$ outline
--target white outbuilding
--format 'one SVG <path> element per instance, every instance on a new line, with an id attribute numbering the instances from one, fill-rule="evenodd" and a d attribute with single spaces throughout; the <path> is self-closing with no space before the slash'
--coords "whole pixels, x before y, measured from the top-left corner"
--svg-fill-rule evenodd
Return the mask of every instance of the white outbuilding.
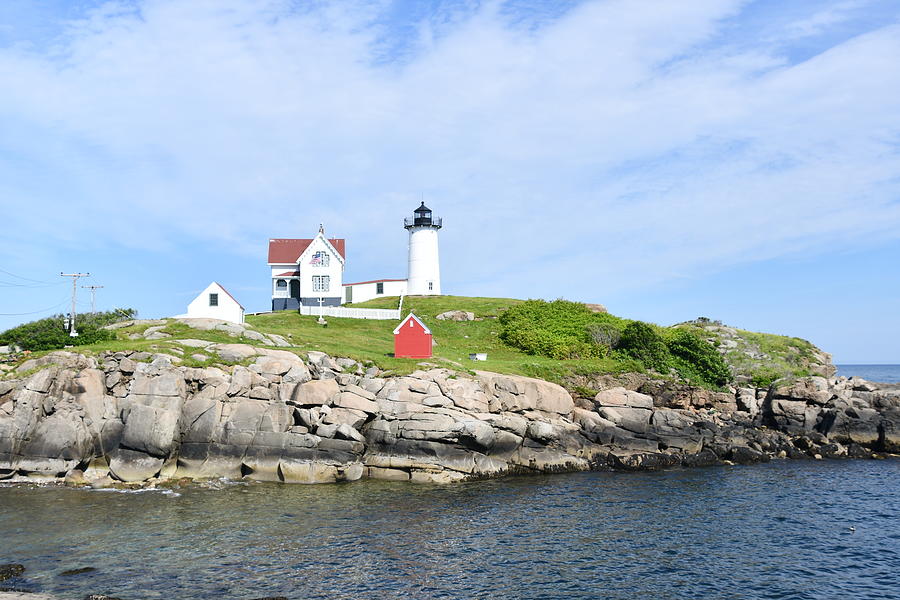
<path id="1" fill-rule="evenodd" d="M 187 313 L 179 316 L 186 318 L 205 318 L 218 319 L 238 323 L 244 323 L 244 308 L 226 289 L 216 282 L 211 282 L 188 306 Z"/>

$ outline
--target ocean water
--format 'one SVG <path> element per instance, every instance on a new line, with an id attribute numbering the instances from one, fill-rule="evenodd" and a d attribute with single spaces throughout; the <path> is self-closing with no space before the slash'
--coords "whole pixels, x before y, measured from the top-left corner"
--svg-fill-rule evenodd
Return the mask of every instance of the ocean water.
<path id="1" fill-rule="evenodd" d="M 333 485 L 230 484 L 216 490 L 191 487 L 172 493 L 153 491 L 130 493 L 59 488 L 0 487 L 0 562 L 22 562 L 27 568 L 26 576 L 0 584 L 76 598 L 98 592 L 129 600 L 157 598 L 256 598 L 279 595 L 291 598 L 520 598 L 539 599 L 576 598 L 883 599 L 900 597 L 900 460 L 879 461 L 776 461 L 769 464 L 644 473 L 593 473 L 515 478 L 442 486 L 367 481 Z M 97 571 L 62 578 L 60 571 L 88 566 Z"/>
<path id="2" fill-rule="evenodd" d="M 836 365 L 838 375 L 848 377 L 857 376 L 870 381 L 889 383 L 900 383 L 900 365 L 883 364 L 879 365 L 868 365 L 857 364 L 853 365 Z"/>

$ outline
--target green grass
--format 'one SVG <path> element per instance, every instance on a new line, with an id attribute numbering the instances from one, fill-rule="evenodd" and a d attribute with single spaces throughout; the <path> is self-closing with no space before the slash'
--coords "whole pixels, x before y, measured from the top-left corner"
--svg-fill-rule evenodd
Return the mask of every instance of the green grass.
<path id="1" fill-rule="evenodd" d="M 523 375 L 558 381 L 573 373 L 616 373 L 634 370 L 635 362 L 610 359 L 558 360 L 525 354 L 504 344 L 499 338 L 500 326 L 497 318 L 502 311 L 523 301 L 513 299 L 446 296 L 405 297 L 402 317 L 413 311 L 433 332 L 435 343 L 434 356 L 426 362 L 459 370 L 486 370 L 503 373 Z M 328 317 L 328 327 L 319 326 L 315 316 L 301 316 L 291 310 L 275 313 L 251 316 L 247 320 L 258 332 L 282 334 L 300 349 L 322 351 L 332 355 L 349 357 L 362 362 L 368 361 L 397 374 L 405 374 L 417 369 L 421 359 L 393 358 L 393 331 L 398 321 L 359 320 Z M 460 322 L 436 320 L 437 315 L 450 310 L 472 311 L 478 320 Z M 361 308 L 396 308 L 399 300 L 396 296 L 352 305 Z M 488 353 L 488 361 L 472 362 L 468 357 L 473 352 Z"/>
<path id="2" fill-rule="evenodd" d="M 371 363 L 393 374 L 407 374 L 419 368 L 419 363 L 425 362 L 459 371 L 482 370 L 522 375 L 563 383 L 572 375 L 585 376 L 645 371 L 641 363 L 614 352 L 609 357 L 562 360 L 525 354 L 501 341 L 499 315 L 508 308 L 524 301 L 514 299 L 447 296 L 405 297 L 402 316 L 414 311 L 432 331 L 436 342 L 433 358 L 426 361 L 393 357 L 393 330 L 399 322 L 328 317 L 328 327 L 319 326 L 316 316 L 302 316 L 293 310 L 249 316 L 246 320 L 257 332 L 283 335 L 293 346 L 287 349 L 303 355 L 308 351 L 321 351 L 337 357 L 349 357 L 365 364 Z M 814 357 L 816 348 L 808 342 L 795 338 L 739 331 L 741 349 L 754 348 L 767 355 L 764 360 L 752 360 L 743 352 L 727 352 L 726 359 L 733 372 L 763 377 L 806 374 L 805 368 Z M 145 330 L 149 325 L 139 325 L 116 330 L 117 339 L 69 349 L 83 354 L 97 356 L 103 353 L 129 350 L 178 355 L 172 348 L 183 349 L 182 364 L 186 366 L 227 365 L 214 355 L 208 362 L 191 359 L 192 354 L 204 354 L 203 349 L 180 346 L 173 340 L 190 338 L 219 343 L 242 343 L 262 347 L 260 342 L 232 336 L 225 332 L 194 329 L 170 319 L 163 330 L 173 337 L 160 340 L 129 340 L 128 335 Z M 436 315 L 451 310 L 462 310 L 475 313 L 476 321 L 437 321 Z M 361 308 L 396 308 L 400 298 L 386 297 L 352 305 Z M 705 337 L 717 340 L 719 334 L 690 323 L 676 326 L 694 328 Z M 468 357 L 473 352 L 488 353 L 487 362 L 472 362 Z M 574 391 L 586 396 L 590 392 L 585 388 Z M 39 357 L 47 352 L 35 352 L 30 357 Z M 670 328 L 655 327 L 663 334 Z"/>

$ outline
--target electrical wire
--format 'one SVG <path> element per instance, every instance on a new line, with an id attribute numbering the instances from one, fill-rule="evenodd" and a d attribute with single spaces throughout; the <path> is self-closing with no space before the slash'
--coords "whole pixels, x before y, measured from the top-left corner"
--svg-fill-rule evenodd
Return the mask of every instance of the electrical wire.
<path id="1" fill-rule="evenodd" d="M 67 298 L 55 305 L 41 310 L 31 312 L 17 313 L 0 313 L 0 316 L 21 316 L 37 314 L 50 311 L 55 309 L 71 301 Z"/>
<path id="2" fill-rule="evenodd" d="M 54 283 L 29 278 L 18 275 L 0 268 L 0 272 L 4 273 L 11 276 L 15 278 L 34 283 L 51 286 L 54 285 L 58 285 L 66 282 L 62 281 Z"/>

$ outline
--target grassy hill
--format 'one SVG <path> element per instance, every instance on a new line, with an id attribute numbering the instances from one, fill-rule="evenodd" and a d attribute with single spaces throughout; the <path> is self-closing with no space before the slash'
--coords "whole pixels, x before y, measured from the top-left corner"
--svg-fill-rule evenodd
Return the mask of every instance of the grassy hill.
<path id="1" fill-rule="evenodd" d="M 544 357 L 528 355 L 504 343 L 499 339 L 500 329 L 498 318 L 501 312 L 523 301 L 514 299 L 446 296 L 404 298 L 403 315 L 413 311 L 431 329 L 435 342 L 434 357 L 428 362 L 457 369 L 476 369 L 546 378 L 556 380 L 572 370 L 622 372 L 635 367 L 610 359 L 593 359 L 562 361 Z M 382 368 L 402 373 L 414 371 L 421 360 L 393 358 L 393 332 L 398 322 L 333 318 L 329 318 L 327 328 L 317 324 L 315 317 L 302 317 L 295 312 L 286 311 L 248 317 L 247 321 L 258 331 L 283 335 L 305 350 L 320 350 L 328 353 L 376 363 Z M 451 309 L 473 312 L 478 320 L 461 322 L 436 320 L 436 316 Z M 396 308 L 400 299 L 396 297 L 386 297 L 352 305 L 361 308 Z M 488 362 L 473 362 L 467 357 L 474 352 L 488 353 Z"/>
<path id="2" fill-rule="evenodd" d="M 560 382 L 572 375 L 614 374 L 645 371 L 645 364 L 619 351 L 604 351 L 593 357 L 557 359 L 527 353 L 501 340 L 502 326 L 499 317 L 507 309 L 528 303 L 517 299 L 446 296 L 405 297 L 403 315 L 412 311 L 424 321 L 434 334 L 434 357 L 427 362 L 459 370 L 475 369 L 530 376 Z M 400 375 L 416 370 L 421 360 L 393 357 L 393 330 L 398 322 L 328 317 L 327 328 L 318 324 L 316 317 L 300 315 L 292 310 L 248 316 L 246 321 L 256 332 L 282 335 L 300 352 L 314 350 L 376 364 L 381 368 Z M 733 375 L 740 380 L 764 384 L 778 377 L 810 375 L 824 355 L 808 342 L 794 338 L 740 331 L 707 321 L 696 321 L 669 328 L 650 325 L 661 337 L 670 338 L 678 328 L 692 330 L 715 346 L 725 359 Z M 141 350 L 172 353 L 183 357 L 183 365 L 196 366 L 213 363 L 190 358 L 194 350 L 187 350 L 175 340 L 191 338 L 221 343 L 261 343 L 247 338 L 237 339 L 222 331 L 194 329 L 173 319 L 155 325 L 155 329 L 172 336 L 164 339 L 146 340 L 137 335 L 152 325 L 144 323 L 115 330 L 116 339 L 78 347 L 72 350 L 95 355 L 108 350 Z M 474 312 L 475 321 L 442 321 L 434 317 L 451 309 Z M 353 305 L 362 308 L 396 308 L 399 298 L 387 297 Z M 589 318 L 619 326 L 633 322 L 603 313 Z M 467 357 L 474 352 L 488 353 L 487 362 L 473 362 Z M 675 378 L 680 376 L 672 371 L 661 376 Z"/>

